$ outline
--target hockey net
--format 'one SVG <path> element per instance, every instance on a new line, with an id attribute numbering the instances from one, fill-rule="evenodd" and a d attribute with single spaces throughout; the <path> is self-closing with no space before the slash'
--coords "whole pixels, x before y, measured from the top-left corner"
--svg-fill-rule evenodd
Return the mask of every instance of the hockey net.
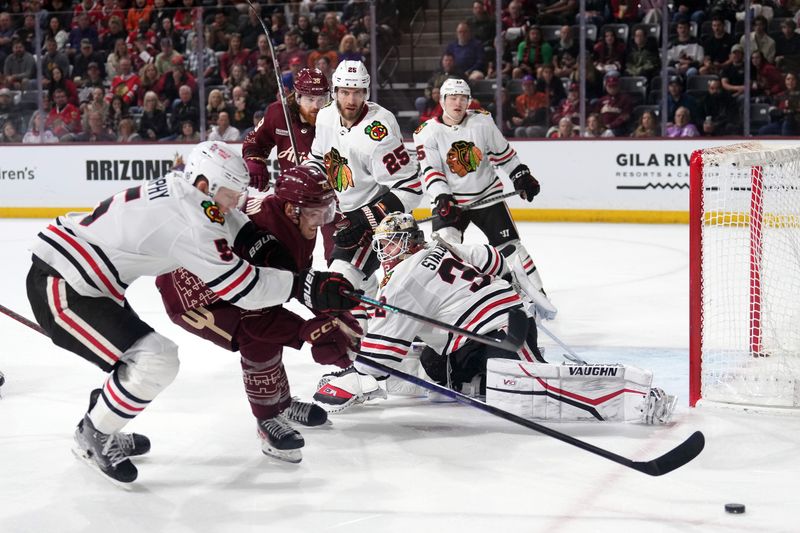
<path id="1" fill-rule="evenodd" d="M 690 403 L 693 407 L 699 400 L 736 405 L 793 408 L 800 407 L 800 146 L 781 147 L 753 142 L 695 151 L 691 160 L 690 186 Z"/>

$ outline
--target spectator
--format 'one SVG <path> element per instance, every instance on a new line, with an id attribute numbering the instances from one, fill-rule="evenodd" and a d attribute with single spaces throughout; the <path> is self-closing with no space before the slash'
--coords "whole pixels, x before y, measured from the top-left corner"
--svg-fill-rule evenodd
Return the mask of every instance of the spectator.
<path id="1" fill-rule="evenodd" d="M 152 4 L 145 0 L 133 0 L 133 5 L 127 10 L 126 25 L 126 29 L 130 32 L 138 31 L 141 22 L 145 22 L 149 26 L 151 22 L 151 16 L 153 8 Z"/>
<path id="2" fill-rule="evenodd" d="M 232 88 L 232 98 L 233 104 L 231 113 L 229 117 L 231 125 L 241 132 L 250 127 L 252 120 L 252 116 L 255 110 L 250 104 L 252 101 L 248 96 L 247 90 L 240 86 Z"/>
<path id="3" fill-rule="evenodd" d="M 667 62 L 672 71 L 685 77 L 696 76 L 705 56 L 703 47 L 699 44 L 695 38 L 691 36 L 689 22 L 684 19 L 676 23 L 676 35 L 671 41 L 667 54 Z"/>
<path id="4" fill-rule="evenodd" d="M 563 117 L 558 121 L 558 125 L 553 127 L 549 132 L 548 130 L 547 138 L 557 138 L 561 139 L 568 138 L 577 138 L 579 135 L 572 121 L 567 117 Z"/>
<path id="5" fill-rule="evenodd" d="M 683 20 L 691 20 L 700 26 L 705 19 L 706 2 L 702 0 L 677 0 L 674 5 L 673 23 Z"/>
<path id="6" fill-rule="evenodd" d="M 658 137 L 660 136 L 660 132 L 658 128 L 658 122 L 654 112 L 649 110 L 645 110 L 640 117 L 638 126 L 634 130 L 630 137 L 639 138 L 647 138 Z"/>
<path id="7" fill-rule="evenodd" d="M 782 66 L 785 57 L 800 56 L 800 36 L 796 32 L 796 24 L 794 20 L 790 19 L 786 19 L 780 22 L 781 33 L 775 37 L 775 47 L 776 51 L 775 62 L 778 67 Z"/>
<path id="8" fill-rule="evenodd" d="M 544 92 L 537 91 L 535 79 L 532 75 L 526 75 L 522 81 L 523 93 L 515 98 L 515 105 L 517 116 L 511 121 L 515 128 L 515 137 L 541 137 L 545 135 L 548 118 L 548 107 L 549 103 L 547 94 Z"/>
<path id="9" fill-rule="evenodd" d="M 73 81 L 64 77 L 64 73 L 60 67 L 54 66 L 52 70 L 52 78 L 48 84 L 48 93 L 51 99 L 54 100 L 53 96 L 56 89 L 62 89 L 66 93 L 68 102 L 77 107 L 79 105 L 78 92 L 76 87 Z"/>
<path id="10" fill-rule="evenodd" d="M 89 129 L 75 136 L 74 141 L 79 142 L 97 142 L 112 143 L 117 140 L 117 136 L 105 127 L 103 117 L 98 111 L 90 111 L 88 119 Z"/>
<path id="11" fill-rule="evenodd" d="M 6 84 L 10 87 L 16 89 L 23 89 L 27 88 L 27 81 L 35 77 L 36 62 L 31 54 L 25 50 L 23 42 L 18 38 L 14 38 L 12 46 L 12 54 L 7 57 L 4 64 L 4 73 Z"/>
<path id="12" fill-rule="evenodd" d="M 80 52 L 74 56 L 71 77 L 78 80 L 85 78 L 88 74 L 88 67 L 90 63 L 95 63 L 99 65 L 103 63 L 103 56 L 94 50 L 94 46 L 90 40 L 82 40 L 81 45 Z M 69 68 L 61 68 L 64 73 L 70 73 Z M 105 74 L 101 70 L 101 75 Z M 69 64 L 67 61 L 67 67 Z"/>
<path id="13" fill-rule="evenodd" d="M 234 88 L 241 87 L 248 90 L 250 81 L 246 73 L 245 66 L 240 64 L 233 65 L 228 79 L 225 84 L 226 88 L 226 93 L 230 95 L 232 94 Z"/>
<path id="14" fill-rule="evenodd" d="M 139 71 L 144 64 L 152 62 L 157 54 L 158 41 L 154 32 L 150 30 L 146 23 L 142 21 L 139 31 L 130 33 L 126 43 L 130 51 L 130 57 L 134 71 Z"/>
<path id="15" fill-rule="evenodd" d="M 635 23 L 639 17 L 638 6 L 639 2 L 636 0 L 609 0 L 608 7 L 613 22 L 629 24 Z"/>
<path id="16" fill-rule="evenodd" d="M 721 75 L 722 88 L 732 96 L 736 98 L 739 104 L 743 101 L 744 86 L 745 80 L 744 73 L 745 69 L 744 60 L 744 50 L 742 44 L 736 44 L 731 47 L 730 62 L 727 66 L 723 68 Z"/>
<path id="17" fill-rule="evenodd" d="M 558 56 L 554 55 L 553 62 L 555 69 L 554 74 L 559 78 L 571 78 L 577 75 L 578 63 L 576 57 L 569 50 L 565 50 Z M 597 72 L 588 61 L 587 62 L 591 68 L 592 72 L 596 73 Z"/>
<path id="18" fill-rule="evenodd" d="M 327 56 L 332 59 L 333 69 L 339 62 L 349 60 L 361 61 L 364 62 L 365 58 L 360 49 L 355 36 L 349 34 L 344 36 L 339 44 L 338 52 Z M 320 38 L 326 34 L 321 33 Z M 313 51 L 310 55 L 311 56 L 315 55 Z"/>
<path id="19" fill-rule="evenodd" d="M 594 138 L 602 138 L 613 137 L 615 136 L 613 130 L 605 127 L 601 115 L 598 113 L 591 113 L 587 116 L 585 129 L 583 133 L 583 137 Z"/>
<path id="20" fill-rule="evenodd" d="M 282 74 L 281 79 L 284 89 L 288 92 L 292 91 L 294 87 L 294 78 L 303 67 L 304 63 L 302 58 L 295 57 L 290 60 L 289 67 L 289 71 Z"/>
<path id="21" fill-rule="evenodd" d="M 307 15 L 300 15 L 297 20 L 297 23 L 294 29 L 298 36 L 302 46 L 307 49 L 313 49 L 317 41 L 317 32 Z"/>
<path id="22" fill-rule="evenodd" d="M 572 82 L 569 87 L 569 90 L 566 97 L 557 108 L 553 115 L 553 123 L 558 124 L 562 118 L 569 118 L 572 122 L 577 124 L 580 119 L 580 108 L 579 87 L 577 83 Z"/>
<path id="23" fill-rule="evenodd" d="M 23 27 L 16 30 L 16 35 L 23 43 L 27 51 L 32 53 L 35 52 L 36 22 L 34 15 L 28 13 L 24 15 L 23 22 Z"/>
<path id="24" fill-rule="evenodd" d="M 185 121 L 180 124 L 180 134 L 176 137 L 175 142 L 182 143 L 195 143 L 199 142 L 200 138 L 199 133 L 191 121 Z"/>
<path id="25" fill-rule="evenodd" d="M 124 143 L 141 142 L 141 137 L 136 130 L 134 121 L 129 116 L 120 120 L 117 131 L 118 133 L 117 138 L 117 142 Z"/>
<path id="26" fill-rule="evenodd" d="M 266 35 L 262 33 L 258 38 L 256 42 L 256 46 L 249 53 L 247 61 L 247 70 L 250 77 L 254 74 L 257 69 L 257 62 L 259 57 L 267 57 L 271 60 L 271 53 Z"/>
<path id="27" fill-rule="evenodd" d="M 186 85 L 182 85 L 179 89 L 179 100 L 174 104 L 172 114 L 172 126 L 171 130 L 173 135 L 180 135 L 182 122 L 191 121 L 196 131 L 198 127 L 200 115 L 198 107 L 194 104 L 192 89 Z"/>
<path id="28" fill-rule="evenodd" d="M 247 16 L 238 26 L 237 31 L 241 36 L 241 47 L 248 49 L 255 49 L 258 41 L 262 37 L 266 38 L 259 20 L 261 9 L 261 5 L 257 2 L 253 4 L 254 9 L 247 9 Z"/>
<path id="29" fill-rule="evenodd" d="M 257 66 L 255 74 L 251 77 L 250 84 L 250 95 L 256 103 L 256 106 L 263 109 L 269 104 L 275 101 L 278 89 L 276 74 L 274 73 L 271 60 L 266 56 L 262 56 L 257 61 Z"/>
<path id="30" fill-rule="evenodd" d="M 632 108 L 632 101 L 630 95 L 620 92 L 619 83 L 619 76 L 611 74 L 606 76 L 605 81 L 605 86 L 606 94 L 598 99 L 593 109 L 599 113 L 604 127 L 612 131 L 614 136 L 623 136 L 627 134 L 628 130 L 628 123 L 630 119 Z"/>
<path id="31" fill-rule="evenodd" d="M 124 118 L 128 116 L 128 108 L 121 96 L 114 94 L 109 104 L 108 113 L 106 119 L 106 127 L 112 131 L 118 132 L 120 123 Z"/>
<path id="32" fill-rule="evenodd" d="M 472 5 L 472 15 L 467 19 L 467 23 L 472 34 L 481 44 L 485 49 L 492 47 L 495 36 L 495 20 L 492 14 L 487 11 L 482 1 L 474 1 Z"/>
<path id="33" fill-rule="evenodd" d="M 730 55 L 731 48 L 736 42 L 735 38 L 730 34 L 725 31 L 725 21 L 720 15 L 714 15 L 711 21 L 711 33 L 705 36 L 702 40 L 702 45 L 704 50 L 705 58 L 710 58 L 712 69 L 705 68 L 702 75 L 717 74 L 724 68 L 729 65 L 731 60 Z"/>
<path id="34" fill-rule="evenodd" d="M 800 89 L 798 89 L 798 79 L 795 73 L 790 72 L 785 75 L 784 82 L 785 90 L 774 98 L 774 102 L 776 105 L 775 115 L 771 123 L 760 128 L 758 132 L 759 135 L 770 135 L 793 136 L 800 134 Z"/>
<path id="35" fill-rule="evenodd" d="M 218 116 L 221 112 L 229 112 L 229 107 L 224 100 L 222 92 L 218 89 L 214 89 L 209 92 L 206 107 L 206 120 L 207 124 L 212 125 L 216 124 Z"/>
<path id="36" fill-rule="evenodd" d="M 194 0 L 181 0 L 181 4 L 176 11 L 173 18 L 174 25 L 177 30 L 185 32 L 191 31 L 194 27 L 194 22 L 196 18 L 196 14 L 198 13 L 200 8 L 194 7 Z M 260 5 L 257 2 L 256 5 Z"/>
<path id="37" fill-rule="evenodd" d="M 321 71 L 325 77 L 330 82 L 333 71 L 333 69 L 328 58 L 322 55 L 315 64 L 315 68 Z"/>
<path id="38" fill-rule="evenodd" d="M 650 80 L 660 68 L 660 60 L 658 54 L 651 49 L 647 41 L 647 36 L 644 29 L 638 27 L 634 32 L 633 40 L 631 46 L 628 50 L 625 63 L 625 74 L 628 76 L 643 76 Z"/>
<path id="39" fill-rule="evenodd" d="M 190 40 L 191 45 L 188 49 L 186 58 L 189 72 L 196 80 L 203 76 L 206 85 L 217 85 L 221 83 L 221 79 L 219 75 L 218 61 L 214 52 L 211 48 L 207 46 L 201 51 L 198 50 L 199 46 L 199 37 L 195 33 Z M 199 72 L 201 57 L 203 62 L 203 71 Z"/>
<path id="40" fill-rule="evenodd" d="M 559 31 L 559 39 L 552 45 L 553 51 L 553 62 L 557 69 L 562 68 L 563 56 L 568 53 L 573 58 L 578 58 L 580 46 L 574 37 L 572 27 L 569 25 L 563 25 Z"/>
<path id="41" fill-rule="evenodd" d="M 722 90 L 722 86 L 720 80 L 710 80 L 708 83 L 708 91 L 701 102 L 700 107 L 700 116 L 705 117 L 702 126 L 702 132 L 703 136 L 719 136 L 736 134 L 740 132 L 741 126 L 738 119 L 739 115 L 735 100 L 727 93 Z"/>
<path id="42" fill-rule="evenodd" d="M 221 112 L 218 116 L 217 125 L 213 126 L 208 136 L 208 141 L 216 141 L 235 142 L 240 140 L 240 131 L 236 128 L 230 125 L 229 116 L 227 112 Z"/>
<path id="43" fill-rule="evenodd" d="M 160 76 L 154 63 L 146 63 L 139 72 L 140 84 L 137 92 L 136 105 L 140 107 L 143 105 L 144 97 L 147 92 L 153 91 L 158 93 L 157 86 L 160 80 Z"/>
<path id="44" fill-rule="evenodd" d="M 48 22 L 48 26 L 45 32 L 45 40 L 52 38 L 56 43 L 56 49 L 61 52 L 65 51 L 69 37 L 69 33 L 62 27 L 61 20 L 58 16 L 51 16 Z"/>
<path id="45" fill-rule="evenodd" d="M 79 109 L 81 111 L 82 121 L 82 130 L 87 131 L 90 125 L 88 120 L 90 113 L 95 112 L 100 113 L 104 125 L 107 124 L 107 119 L 110 106 L 109 102 L 106 101 L 104 87 L 94 87 L 88 100 L 82 103 Z"/>
<path id="46" fill-rule="evenodd" d="M 240 65 L 246 68 L 249 56 L 249 50 L 241 49 L 241 37 L 238 33 L 234 33 L 230 37 L 227 51 L 220 56 L 219 63 L 219 69 L 223 84 L 228 84 L 233 65 Z"/>
<path id="47" fill-rule="evenodd" d="M 299 37 L 296 31 L 289 31 L 284 37 L 284 50 L 278 53 L 278 57 L 277 57 L 280 68 L 285 71 L 291 67 L 291 60 L 299 60 L 298 66 L 307 64 L 306 59 L 306 54 L 299 46 Z"/>
<path id="48" fill-rule="evenodd" d="M 46 38 L 45 43 L 45 52 L 42 58 L 43 74 L 47 79 L 52 78 L 52 69 L 56 66 L 60 67 L 62 72 L 70 72 L 70 61 L 64 53 L 58 51 L 55 39 L 51 38 Z"/>
<path id="49" fill-rule="evenodd" d="M 518 44 L 515 60 L 516 68 L 513 70 L 512 77 L 516 79 L 521 77 L 525 74 L 535 74 L 542 65 L 552 63 L 553 52 L 551 45 L 543 40 L 541 29 L 537 26 L 532 26 L 528 31 L 526 39 Z"/>
<path id="50" fill-rule="evenodd" d="M 125 42 L 121 39 L 115 40 L 113 51 L 107 56 L 107 60 L 105 68 L 108 77 L 113 79 L 117 74 L 119 70 L 119 62 L 121 59 L 126 58 L 130 61 L 129 52 Z"/>
<path id="51" fill-rule="evenodd" d="M 12 22 L 10 13 L 3 11 L 5 12 L 0 12 L 0 57 L 4 62 L 6 57 L 12 53 L 12 43 L 15 36 L 15 29 Z"/>
<path id="52" fill-rule="evenodd" d="M 149 91 L 144 95 L 143 110 L 139 123 L 139 134 L 144 141 L 155 142 L 169 135 L 169 131 L 167 123 L 166 115 L 161 106 L 158 96 L 155 92 Z"/>
<path id="53" fill-rule="evenodd" d="M 97 3 L 93 0 L 82 0 L 73 3 L 76 4 L 73 10 L 72 23 L 72 28 L 77 27 L 79 15 L 84 14 L 86 15 L 91 25 L 96 27 L 99 20 L 100 14 L 97 8 Z"/>
<path id="54" fill-rule="evenodd" d="M 574 19 L 577 12 L 577 0 L 555 0 L 545 2 L 539 5 L 537 20 L 538 24 L 542 25 L 546 24 L 551 25 L 561 25 L 565 24 L 569 21 Z"/>
<path id="55" fill-rule="evenodd" d="M 88 39 L 95 48 L 99 42 L 97 30 L 90 23 L 89 15 L 86 13 L 80 13 L 75 18 L 77 25 L 71 31 L 69 35 L 67 52 L 69 56 L 74 56 L 80 48 L 80 44 L 84 39 Z"/>
<path id="56" fill-rule="evenodd" d="M 23 137 L 22 142 L 28 144 L 39 144 L 43 143 L 47 144 L 58 143 L 59 139 L 51 130 L 47 128 L 45 115 L 41 112 L 36 110 L 31 118 L 29 126 L 27 131 Z"/>
<path id="57" fill-rule="evenodd" d="M 81 102 L 88 100 L 92 89 L 96 87 L 104 88 L 106 86 L 106 82 L 100 73 L 100 68 L 99 64 L 93 62 L 88 65 L 87 72 L 87 76 L 75 83 L 78 88 L 78 97 Z"/>
<path id="58" fill-rule="evenodd" d="M 131 60 L 124 56 L 119 62 L 119 73 L 113 79 L 111 83 L 111 93 L 121 96 L 126 105 L 138 104 L 138 90 L 141 83 L 139 76 L 132 72 Z"/>
<path id="59" fill-rule="evenodd" d="M 174 27 L 172 18 L 168 17 L 162 19 L 159 25 L 159 29 L 156 34 L 159 40 L 168 39 L 170 40 L 172 49 L 180 53 L 184 52 L 186 43 L 182 32 L 178 31 Z M 163 2 L 163 0 L 155 0 L 158 1 Z"/>
<path id="60" fill-rule="evenodd" d="M 330 11 L 325 14 L 322 26 L 320 28 L 320 33 L 327 33 L 331 43 L 339 43 L 341 40 L 348 32 L 347 28 L 339 22 L 336 12 Z"/>
<path id="61" fill-rule="evenodd" d="M 685 107 L 679 107 L 675 112 L 675 119 L 674 123 L 669 124 L 667 128 L 667 137 L 693 137 L 700 136 L 696 126 L 691 121 L 690 111 Z"/>
<path id="62" fill-rule="evenodd" d="M 163 20 L 170 20 L 171 24 L 174 13 L 171 9 L 167 9 L 165 0 L 152 0 L 153 9 L 150 18 L 151 25 L 158 28 L 159 38 L 166 36 L 171 38 L 171 35 L 161 35 L 161 32 Z M 173 47 L 177 48 L 176 43 L 173 41 Z"/>
<path id="63" fill-rule="evenodd" d="M 536 80 L 537 92 L 543 92 L 548 96 L 549 108 L 556 108 L 567 96 L 564 85 L 560 79 L 554 76 L 554 67 L 550 64 L 544 64 L 539 70 L 538 79 Z"/>
<path id="64" fill-rule="evenodd" d="M 479 80 L 484 78 L 485 64 L 483 47 L 476 39 L 472 38 L 468 25 L 464 21 L 458 24 L 456 32 L 457 36 L 456 40 L 447 45 L 446 51 L 454 56 L 457 70 L 465 72 L 469 80 Z"/>
<path id="65" fill-rule="evenodd" d="M 287 23 L 286 18 L 283 12 L 276 11 L 272 13 L 270 19 L 271 25 L 270 30 L 270 34 L 272 37 L 274 46 L 278 46 L 282 42 L 285 34 L 291 30 Z"/>
<path id="66" fill-rule="evenodd" d="M 766 60 L 771 63 L 774 63 L 776 54 L 776 41 L 767 34 L 767 28 L 768 24 L 767 20 L 764 16 L 760 15 L 754 18 L 754 31 L 752 31 L 750 36 L 751 46 L 751 51 L 757 50 L 761 52 Z M 744 47 L 746 36 L 743 35 L 738 43 Z"/>
<path id="67" fill-rule="evenodd" d="M 66 93 L 63 88 L 57 88 L 53 94 L 53 104 L 47 117 L 46 128 L 54 133 L 58 137 L 60 141 L 68 141 L 81 132 L 81 117 L 79 109 L 68 101 Z"/>
<path id="68" fill-rule="evenodd" d="M 438 105 L 438 97 L 434 99 L 432 95 L 434 89 L 438 89 L 446 79 L 453 78 L 466 78 L 465 73 L 458 71 L 455 64 L 455 59 L 452 53 L 446 52 L 441 56 L 441 68 L 430 77 L 425 88 L 425 95 L 415 100 L 415 108 L 422 114 L 427 107 Z"/>
<path id="69" fill-rule="evenodd" d="M 345 5 L 342 11 L 342 15 L 341 22 L 345 25 L 347 29 L 351 31 L 353 26 L 364 16 L 369 14 L 369 3 L 365 0 L 350 0 Z M 309 68 L 313 68 L 313 66 L 309 64 Z"/>
<path id="70" fill-rule="evenodd" d="M 784 81 L 783 74 L 772 64 L 766 62 L 761 52 L 756 50 L 751 53 L 751 78 L 753 79 L 751 91 L 751 97 L 758 97 L 765 101 L 783 91 L 784 87 Z"/>
<path id="71" fill-rule="evenodd" d="M 607 4 L 606 0 L 586 0 L 585 4 L 586 16 L 586 23 L 595 25 L 599 28 L 603 25 L 606 20 Z M 575 19 L 575 23 L 578 24 L 580 15 L 577 15 Z M 648 0 L 641 0 L 644 2 Z"/>
<path id="72" fill-rule="evenodd" d="M 527 15 L 520 0 L 512 0 L 503 12 L 501 19 L 501 25 L 505 41 L 511 45 L 518 42 L 523 38 L 525 30 L 531 23 L 530 19 Z"/>
<path id="73" fill-rule="evenodd" d="M 173 57 L 171 70 L 167 71 L 161 76 L 156 85 L 155 91 L 166 104 L 168 109 L 172 108 L 173 104 L 180 98 L 179 90 L 181 86 L 188 86 L 192 94 L 197 93 L 197 84 L 195 78 L 186 70 L 184 59 L 181 55 Z"/>
<path id="74" fill-rule="evenodd" d="M 161 52 L 156 55 L 155 60 L 155 65 L 159 76 L 160 76 L 171 70 L 174 64 L 173 62 L 177 57 L 182 59 L 182 55 L 176 51 L 173 47 L 172 39 L 165 37 L 161 39 Z"/>
<path id="75" fill-rule="evenodd" d="M 22 143 L 22 137 L 19 133 L 17 128 L 12 121 L 6 121 L 2 127 L 2 134 L 0 134 L 0 143 Z"/>
<path id="76" fill-rule="evenodd" d="M 14 105 L 12 92 L 7 88 L 0 88 L 0 124 L 4 124 L 11 121 L 14 125 L 17 131 L 20 131 L 22 127 L 22 113 L 18 105 Z"/>
<path id="77" fill-rule="evenodd" d="M 129 34 L 125 31 L 122 17 L 114 15 L 109 18 L 108 27 L 108 31 L 101 36 L 98 48 L 107 52 L 113 49 L 117 40 L 121 40 L 125 43 Z"/>
<path id="78" fill-rule="evenodd" d="M 258 110 L 253 113 L 251 126 L 241 132 L 242 139 L 246 139 L 248 134 L 257 128 L 263 119 L 264 115 L 264 110 Z"/>
<path id="79" fill-rule="evenodd" d="M 697 109 L 698 109 L 696 100 L 690 95 L 683 92 L 683 82 L 679 76 L 671 76 L 668 82 L 667 113 L 667 117 L 673 117 L 676 111 L 680 107 L 684 107 L 689 110 L 691 116 L 698 116 Z"/>

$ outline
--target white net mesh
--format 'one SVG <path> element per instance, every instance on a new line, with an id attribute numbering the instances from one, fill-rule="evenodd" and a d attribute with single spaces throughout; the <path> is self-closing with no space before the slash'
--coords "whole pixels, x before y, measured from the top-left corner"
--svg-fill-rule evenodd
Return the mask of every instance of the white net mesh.
<path id="1" fill-rule="evenodd" d="M 738 404 L 800 407 L 800 249 L 800 147 L 768 147 L 755 142 L 707 150 L 703 152 L 702 311 L 701 396 L 707 400 Z"/>

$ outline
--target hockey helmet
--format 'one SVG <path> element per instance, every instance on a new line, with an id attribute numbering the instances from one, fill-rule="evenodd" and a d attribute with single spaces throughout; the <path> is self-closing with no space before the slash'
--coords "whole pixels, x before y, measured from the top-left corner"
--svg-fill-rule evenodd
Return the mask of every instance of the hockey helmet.
<path id="1" fill-rule="evenodd" d="M 324 96 L 329 94 L 330 90 L 328 80 L 321 70 L 314 68 L 303 68 L 298 72 L 294 82 L 294 89 L 297 94 L 316 96 Z"/>
<path id="2" fill-rule="evenodd" d="M 366 89 L 366 98 L 369 99 L 370 76 L 365 66 L 361 61 L 351 60 L 347 60 L 339 63 L 332 76 L 332 84 L 334 92 L 338 87 L 351 88 L 361 88 Z"/>
<path id="3" fill-rule="evenodd" d="M 471 90 L 468 84 L 465 80 L 457 78 L 449 78 L 443 82 L 440 88 L 440 103 L 444 109 L 445 97 L 449 95 L 463 95 L 467 97 L 469 102 L 471 99 Z"/>
<path id="4" fill-rule="evenodd" d="M 277 197 L 296 206 L 296 214 L 301 213 L 319 225 L 330 223 L 334 219 L 336 204 L 336 196 L 325 175 L 314 167 L 300 165 L 285 171 L 277 178 L 274 189 Z"/>
<path id="5" fill-rule="evenodd" d="M 208 141 L 197 144 L 188 156 L 183 175 L 193 184 L 199 177 L 203 177 L 209 182 L 208 195 L 212 197 L 216 194 L 220 187 L 224 187 L 239 193 L 246 192 L 249 181 L 249 173 L 242 157 L 232 150 L 230 146 L 225 143 L 216 141 Z"/>
<path id="6" fill-rule="evenodd" d="M 385 216 L 374 230 L 372 248 L 377 254 L 378 259 L 384 264 L 384 268 L 392 268 L 398 263 L 416 252 L 416 248 L 425 244 L 424 234 L 411 214 L 399 212 L 393 212 Z"/>

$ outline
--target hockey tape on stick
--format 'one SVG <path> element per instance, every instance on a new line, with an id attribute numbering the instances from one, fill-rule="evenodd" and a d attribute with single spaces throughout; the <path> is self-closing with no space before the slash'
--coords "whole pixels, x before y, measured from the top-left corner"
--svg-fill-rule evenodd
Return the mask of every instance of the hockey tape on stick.
<path id="1" fill-rule="evenodd" d="M 505 351 L 516 352 L 520 349 L 527 336 L 529 322 L 527 314 L 519 309 L 512 310 L 509 314 L 506 338 L 501 339 L 486 335 L 479 334 L 394 306 L 352 291 L 343 291 L 344 295 L 356 301 L 391 312 L 404 315 L 426 324 L 430 325 L 451 333 L 462 336 L 483 344 L 500 348 Z"/>
<path id="2" fill-rule="evenodd" d="M 359 363 L 453 399 L 458 402 L 465 404 L 566 443 L 624 466 L 651 476 L 661 476 L 685 465 L 699 455 L 704 448 L 705 440 L 702 432 L 696 431 L 683 442 L 658 458 L 648 461 L 635 461 L 524 418 L 467 396 L 453 390 L 406 373 L 358 354 L 355 360 Z"/>
<path id="3" fill-rule="evenodd" d="M 503 200 L 507 198 L 519 195 L 521 191 L 515 191 L 506 192 L 501 195 L 496 197 L 488 198 L 465 205 L 461 207 L 462 211 L 468 210 L 484 205 L 495 202 L 498 200 Z M 437 215 L 431 215 L 431 216 L 420 219 L 415 222 L 421 223 L 430 221 L 437 217 Z"/>

